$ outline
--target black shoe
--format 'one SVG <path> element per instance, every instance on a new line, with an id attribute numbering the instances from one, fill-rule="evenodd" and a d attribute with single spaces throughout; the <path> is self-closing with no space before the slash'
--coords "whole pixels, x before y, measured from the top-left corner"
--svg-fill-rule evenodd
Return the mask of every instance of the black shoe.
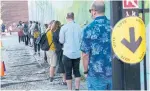
<path id="1" fill-rule="evenodd" d="M 75 89 L 75 91 L 79 91 L 79 89 Z"/>
<path id="2" fill-rule="evenodd" d="M 53 82 L 54 78 L 53 80 L 53 77 L 50 77 L 50 82 Z"/>
<path id="3" fill-rule="evenodd" d="M 37 54 L 40 56 L 40 53 Z"/>

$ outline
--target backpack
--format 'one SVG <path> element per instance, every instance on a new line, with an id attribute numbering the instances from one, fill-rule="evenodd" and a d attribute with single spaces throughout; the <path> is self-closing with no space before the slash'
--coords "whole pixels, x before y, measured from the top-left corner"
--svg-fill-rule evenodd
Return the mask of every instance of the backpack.
<path id="1" fill-rule="evenodd" d="M 38 43 L 39 43 L 42 50 L 44 51 L 48 51 L 49 50 L 51 45 L 52 45 L 53 41 L 49 46 L 47 35 L 46 36 L 47 33 L 47 32 L 43 34 L 42 35 L 40 38 Z"/>

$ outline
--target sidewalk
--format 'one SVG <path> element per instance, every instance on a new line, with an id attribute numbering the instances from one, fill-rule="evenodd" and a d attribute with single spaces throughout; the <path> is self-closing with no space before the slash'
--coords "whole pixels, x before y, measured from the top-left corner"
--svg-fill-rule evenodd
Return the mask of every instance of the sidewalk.
<path id="1" fill-rule="evenodd" d="M 37 53 L 36 57 L 35 55 L 34 57 L 37 62 L 44 70 L 43 71 L 45 70 L 46 73 L 49 73 L 49 64 L 44 61 L 44 51 L 41 50 L 40 53 L 40 58 Z M 83 90 L 87 90 L 87 86 L 86 81 L 81 78 L 82 79 L 80 85 L 80 89 Z M 33 47 L 26 46 L 30 49 L 30 54 L 33 55 L 34 51 L 33 52 Z M 57 80 L 53 82 L 53 85 L 56 84 L 60 83 L 59 82 L 59 80 Z M 61 78 L 60 74 L 55 73 L 57 74 L 55 75 L 59 78 Z M 73 80 L 73 86 L 74 84 L 74 78 Z M 66 89 L 60 89 L 63 90 L 68 90 Z M 57 88 L 56 87 L 56 89 L 57 89 Z"/>
<path id="2" fill-rule="evenodd" d="M 2 60 L 5 62 L 6 70 L 6 75 L 2 78 L 1 79 L 1 89 L 4 90 L 67 90 L 67 86 L 64 86 L 59 84 L 62 80 L 60 74 L 56 74 L 54 82 L 50 82 L 49 79 L 49 66 L 46 62 L 45 64 L 43 58 L 44 54 L 42 50 L 41 52 L 41 56 L 33 56 L 33 48 L 28 46 L 25 46 L 24 43 L 18 43 L 18 38 L 17 34 L 13 34 L 13 35 L 2 37 L 2 40 L 5 51 L 3 51 L 3 56 Z M 83 81 L 81 81 L 81 85 L 80 89 L 82 90 L 86 90 L 87 88 L 86 83 Z M 74 87 L 74 82 L 73 85 Z"/>

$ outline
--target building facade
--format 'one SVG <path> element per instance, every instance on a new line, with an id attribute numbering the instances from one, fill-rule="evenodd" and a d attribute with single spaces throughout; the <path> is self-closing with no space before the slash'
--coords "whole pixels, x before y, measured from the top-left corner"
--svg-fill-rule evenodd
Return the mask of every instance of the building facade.
<path id="1" fill-rule="evenodd" d="M 8 29 L 8 25 L 9 26 L 13 24 L 16 24 L 20 21 L 25 21 L 23 22 L 28 21 L 28 4 L 27 0 L 21 1 L 8 1 L 10 0 L 6 1 L 8 0 L 4 1 L 5 0 L 1 1 L 1 18 L 3 22 L 6 26 Z"/>

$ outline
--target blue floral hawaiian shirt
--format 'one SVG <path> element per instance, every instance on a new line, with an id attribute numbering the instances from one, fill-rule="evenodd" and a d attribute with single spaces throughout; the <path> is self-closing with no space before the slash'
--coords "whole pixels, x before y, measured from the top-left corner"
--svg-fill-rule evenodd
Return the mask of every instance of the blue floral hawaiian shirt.
<path id="1" fill-rule="evenodd" d="M 81 44 L 81 51 L 87 54 L 89 54 L 89 59 L 88 72 L 88 76 L 87 81 L 89 81 L 88 88 L 90 88 L 92 90 L 96 89 L 97 90 L 103 89 L 105 87 L 100 86 L 96 86 L 97 85 L 104 84 L 102 83 L 97 83 L 96 85 L 96 82 L 103 82 L 99 80 L 102 80 L 102 78 L 104 83 L 108 83 L 104 81 L 109 79 L 106 78 L 111 78 L 112 74 L 111 57 L 111 32 L 110 21 L 105 17 L 107 16 L 100 16 L 96 18 L 95 19 L 95 20 L 86 27 L 83 32 Z M 95 87 L 94 85 L 92 89 L 92 87 L 95 83 Z M 104 77 L 106 79 L 103 79 Z M 92 81 L 96 80 L 95 81 L 95 82 Z"/>

